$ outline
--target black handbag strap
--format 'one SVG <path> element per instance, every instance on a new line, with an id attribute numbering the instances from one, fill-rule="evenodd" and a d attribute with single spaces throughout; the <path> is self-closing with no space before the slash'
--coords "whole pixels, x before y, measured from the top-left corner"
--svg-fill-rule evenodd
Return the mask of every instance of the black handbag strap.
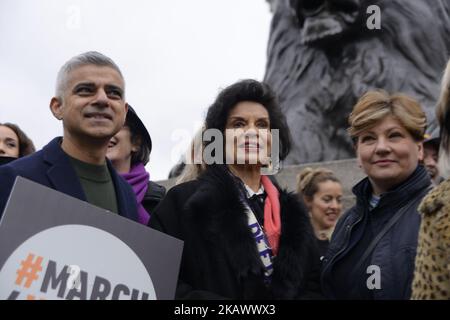
<path id="1" fill-rule="evenodd" d="M 414 205 L 418 205 L 419 203 L 426 194 L 432 190 L 433 186 L 429 186 L 423 191 L 418 194 L 413 200 L 409 202 L 399 209 L 383 228 L 370 243 L 366 250 L 358 262 L 353 269 L 351 274 L 354 274 L 361 268 L 365 261 L 372 252 L 380 240 L 408 209 Z"/>

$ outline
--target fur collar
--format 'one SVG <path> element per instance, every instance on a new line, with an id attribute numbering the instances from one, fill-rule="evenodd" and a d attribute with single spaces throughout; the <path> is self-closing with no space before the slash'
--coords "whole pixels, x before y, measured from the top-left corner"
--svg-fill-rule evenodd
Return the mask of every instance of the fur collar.
<path id="1" fill-rule="evenodd" d="M 185 211 L 189 213 L 189 218 L 204 241 L 225 250 L 231 264 L 240 279 L 261 275 L 264 270 L 258 254 L 253 237 L 247 223 L 247 218 L 245 207 L 240 200 L 239 190 L 234 179 L 227 171 L 220 168 L 207 170 L 199 179 L 199 186 L 186 203 Z M 296 195 L 288 193 L 284 190 L 280 190 L 280 197 L 282 228 L 279 253 L 274 262 L 274 271 L 269 296 L 287 299 L 296 297 L 299 293 L 298 289 L 305 286 L 304 282 L 305 274 L 308 270 L 310 265 L 315 257 L 311 256 L 311 246 L 316 244 L 307 212 L 298 199 Z"/>

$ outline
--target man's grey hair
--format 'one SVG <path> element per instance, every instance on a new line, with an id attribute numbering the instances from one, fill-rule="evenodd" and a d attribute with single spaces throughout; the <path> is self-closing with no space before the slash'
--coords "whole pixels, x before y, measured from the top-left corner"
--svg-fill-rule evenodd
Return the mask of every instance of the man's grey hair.
<path id="1" fill-rule="evenodd" d="M 59 71 L 57 76 L 56 85 L 56 90 L 55 94 L 58 98 L 62 99 L 64 91 L 67 87 L 67 82 L 69 73 L 73 70 L 86 65 L 92 65 L 104 67 L 104 66 L 112 68 L 118 72 L 124 81 L 123 76 L 119 68 L 115 62 L 110 58 L 98 52 L 94 51 L 90 51 L 78 55 L 73 57 L 64 64 Z"/>

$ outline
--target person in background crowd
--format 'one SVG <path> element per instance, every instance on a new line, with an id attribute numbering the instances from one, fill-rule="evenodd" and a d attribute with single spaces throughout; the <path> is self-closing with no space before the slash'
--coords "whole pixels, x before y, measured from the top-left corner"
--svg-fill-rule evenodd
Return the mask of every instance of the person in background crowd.
<path id="1" fill-rule="evenodd" d="M 432 181 L 434 185 L 437 185 L 443 181 L 443 178 L 440 176 L 438 164 L 440 140 L 439 136 L 433 136 L 429 134 L 425 134 L 425 138 L 423 143 L 424 149 L 424 155 L 422 163 L 426 169 L 429 174 Z"/>
<path id="2" fill-rule="evenodd" d="M 127 108 L 125 101 L 125 82 L 118 66 L 109 58 L 98 52 L 87 52 L 72 58 L 63 65 L 58 74 L 56 84 L 56 93 L 50 102 L 50 109 L 55 118 L 63 122 L 63 137 L 55 138 L 41 150 L 29 156 L 14 161 L 0 167 L 0 215 L 2 215 L 11 190 L 18 175 L 104 209 L 135 221 L 139 220 L 138 216 L 135 196 L 129 184 L 120 177 L 106 158 L 106 153 L 110 140 L 124 125 Z"/>
<path id="3" fill-rule="evenodd" d="M 204 126 L 198 130 L 193 139 L 188 150 L 186 152 L 185 158 L 183 162 L 184 166 L 182 170 L 179 174 L 176 181 L 176 185 L 196 179 L 205 169 L 205 165 L 202 160 L 203 145 L 202 140 L 202 135 L 204 131 Z"/>
<path id="4" fill-rule="evenodd" d="M 341 184 L 332 171 L 324 168 L 318 168 L 314 169 L 309 167 L 302 170 L 299 174 L 297 180 L 297 193 L 301 196 L 309 211 L 313 228 L 317 239 L 321 257 L 325 255 L 336 223 L 341 214 L 342 208 L 342 199 L 343 193 Z"/>
<path id="5" fill-rule="evenodd" d="M 403 94 L 390 95 L 384 91 L 370 91 L 361 97 L 354 107 L 349 119 L 349 132 L 353 140 L 359 164 L 368 176 L 353 187 L 353 192 L 356 196 L 356 205 L 344 214 L 336 225 L 328 251 L 323 261 L 322 288 L 327 297 L 333 299 L 410 299 L 420 219 L 417 208 L 421 200 L 431 188 L 431 180 L 425 168 L 418 164 L 423 155 L 422 142 L 426 126 L 426 117 L 418 102 Z"/>
<path id="6" fill-rule="evenodd" d="M 196 179 L 173 187 L 161 202 L 150 220 L 150 226 L 184 241 L 184 246 L 176 297 L 190 299 L 261 299 L 265 298 L 286 299 L 320 297 L 318 278 L 320 263 L 316 242 L 308 214 L 297 197 L 282 190 L 265 175 L 261 174 L 262 167 L 266 165 L 272 143 L 279 143 L 279 159 L 284 159 L 290 150 L 290 135 L 285 118 L 280 109 L 274 93 L 266 84 L 253 80 L 242 80 L 224 89 L 208 110 L 205 123 L 205 134 L 210 129 L 222 133 L 225 143 L 215 150 L 215 156 L 222 154 L 211 162 L 204 158 L 207 169 Z M 279 130 L 280 141 L 272 141 L 273 129 Z M 205 147 L 212 146 L 210 141 Z M 228 138 L 225 133 L 232 133 Z"/>
<path id="7" fill-rule="evenodd" d="M 35 147 L 32 141 L 17 125 L 10 123 L 0 123 L 0 165 L 8 163 L 18 158 L 26 156 L 35 152 Z"/>
<path id="8" fill-rule="evenodd" d="M 179 162 L 178 162 L 173 166 L 169 172 L 168 177 L 168 179 L 178 179 L 183 172 L 186 166 L 185 160 L 185 156 L 181 156 Z"/>
<path id="9" fill-rule="evenodd" d="M 418 248 L 415 263 L 414 281 L 412 287 L 412 299 L 450 299 L 450 172 L 445 169 L 450 167 L 450 62 L 449 60 L 444 74 L 439 102 L 438 101 L 436 112 L 437 117 L 440 127 L 440 136 L 441 142 L 439 163 L 442 173 L 447 179 L 440 184 L 429 194 L 424 198 L 419 208 L 422 218 L 419 235 Z"/>
<path id="10" fill-rule="evenodd" d="M 137 201 L 139 218 L 140 223 L 147 225 L 151 214 L 165 194 L 165 188 L 149 180 L 150 176 L 144 167 L 148 163 L 152 147 L 152 141 L 149 133 L 133 108 L 129 105 L 124 127 L 110 140 L 107 153 L 107 157 L 117 171 L 132 187 L 135 193 Z"/>

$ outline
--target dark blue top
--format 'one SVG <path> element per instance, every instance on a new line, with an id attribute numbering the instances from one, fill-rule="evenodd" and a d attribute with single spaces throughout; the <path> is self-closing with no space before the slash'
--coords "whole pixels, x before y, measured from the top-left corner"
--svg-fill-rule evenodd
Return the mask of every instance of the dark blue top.
<path id="1" fill-rule="evenodd" d="M 346 212 L 339 220 L 334 231 L 328 251 L 323 261 L 321 281 L 324 294 L 330 299 L 409 299 L 411 292 L 411 284 L 413 276 L 420 218 L 416 208 L 432 183 L 424 167 L 418 166 L 414 172 L 402 183 L 393 189 L 381 195 L 378 205 L 373 209 L 369 211 L 369 203 L 372 193 L 372 189 L 369 179 L 365 178 L 352 189 L 357 199 L 356 205 Z M 359 270 L 354 270 L 369 244 L 382 228 L 399 209 L 411 203 L 409 208 L 381 239 Z M 371 277 L 376 274 L 380 275 L 379 288 L 367 285 L 368 278 L 371 285 L 376 284 Z M 369 266 L 379 267 L 379 272 L 373 270 L 367 271 Z"/>

